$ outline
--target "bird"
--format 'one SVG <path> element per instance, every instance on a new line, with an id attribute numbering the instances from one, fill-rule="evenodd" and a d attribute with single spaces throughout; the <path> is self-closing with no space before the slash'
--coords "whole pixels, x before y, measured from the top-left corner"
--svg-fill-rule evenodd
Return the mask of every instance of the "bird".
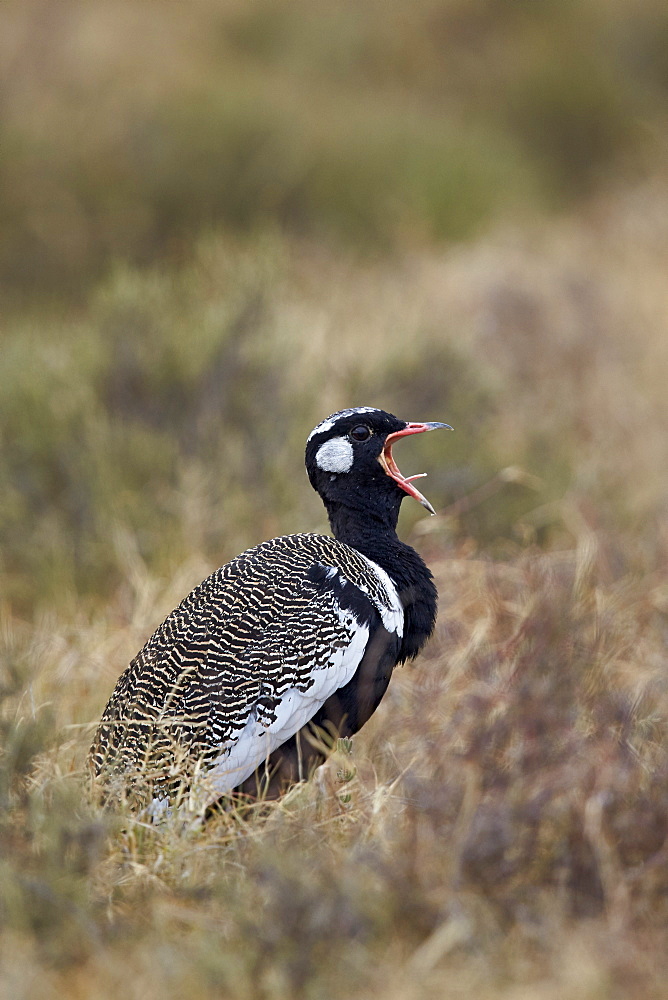
<path id="1" fill-rule="evenodd" d="M 285 534 L 252 547 L 212 573 L 171 612 L 120 676 L 103 713 L 88 756 L 93 774 L 109 798 L 122 792 L 127 801 L 160 810 L 176 802 L 203 809 L 232 794 L 274 797 L 311 773 L 324 759 L 323 736 L 349 737 L 361 729 L 375 711 L 387 689 L 394 667 L 416 657 L 434 629 L 438 597 L 432 574 L 418 553 L 396 536 L 401 500 L 410 495 L 434 515 L 434 508 L 413 484 L 419 476 L 403 477 L 391 452 L 395 442 L 409 436 L 451 426 L 441 422 L 408 422 L 374 406 L 358 406 L 340 410 L 320 422 L 308 436 L 304 458 L 309 481 L 324 503 L 333 535 L 310 533 Z"/>

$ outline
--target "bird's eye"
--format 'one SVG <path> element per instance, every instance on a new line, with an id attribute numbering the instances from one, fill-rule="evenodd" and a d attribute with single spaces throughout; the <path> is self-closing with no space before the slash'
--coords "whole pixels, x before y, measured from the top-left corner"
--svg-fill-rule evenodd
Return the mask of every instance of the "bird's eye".
<path id="1" fill-rule="evenodd" d="M 364 441 L 369 438 L 371 433 L 368 427 L 364 425 L 358 425 L 351 430 L 349 436 L 355 441 Z"/>

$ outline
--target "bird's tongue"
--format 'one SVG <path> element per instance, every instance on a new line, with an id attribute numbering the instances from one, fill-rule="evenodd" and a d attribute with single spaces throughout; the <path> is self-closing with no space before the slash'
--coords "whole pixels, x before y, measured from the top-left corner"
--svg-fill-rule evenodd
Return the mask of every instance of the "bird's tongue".
<path id="1" fill-rule="evenodd" d="M 435 422 L 428 423 L 409 423 L 402 429 L 387 436 L 383 449 L 379 457 L 379 461 L 388 475 L 408 494 L 420 502 L 431 514 L 435 514 L 435 510 L 429 502 L 412 484 L 414 480 L 425 477 L 426 473 L 405 477 L 401 473 L 392 454 L 392 446 L 395 441 L 402 437 L 441 428 L 453 429 L 447 424 Z"/>

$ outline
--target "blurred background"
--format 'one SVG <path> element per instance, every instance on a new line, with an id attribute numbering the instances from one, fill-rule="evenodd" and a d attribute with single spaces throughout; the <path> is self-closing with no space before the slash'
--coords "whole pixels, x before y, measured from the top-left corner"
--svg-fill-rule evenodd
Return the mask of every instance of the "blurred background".
<path id="1" fill-rule="evenodd" d="M 668 5 L 662 0 L 191 0 L 5 0 L 0 6 L 0 995 L 33 1000 L 63 996 L 302 998 L 383 996 L 393 1000 L 442 1000 L 445 973 L 451 995 L 503 1000 L 665 996 L 668 796 L 666 642 L 668 631 Z M 204 831 L 156 828 L 94 808 L 83 790 L 91 732 L 120 672 L 168 611 L 211 570 L 249 546 L 278 533 L 329 529 L 303 469 L 304 438 L 315 424 L 338 407 L 378 405 L 410 420 L 448 421 L 456 433 L 419 437 L 395 451 L 404 474 L 429 471 L 423 490 L 440 516 L 405 502 L 399 533 L 425 554 L 442 596 L 437 634 L 414 669 L 398 672 L 382 705 L 343 761 L 270 812 L 222 815 Z"/>
<path id="2" fill-rule="evenodd" d="M 446 530 L 495 551 L 560 534 L 559 512 L 544 505 L 580 490 L 602 515 L 641 525 L 656 512 L 666 424 L 666 346 L 668 9 L 658 0 L 611 5 L 605 0 L 411 0 L 354 3 L 196 0 L 191 3 L 6 0 L 1 14 L 0 281 L 2 328 L 0 379 L 2 594 L 10 609 L 30 614 L 41 601 L 108 597 L 124 578 L 121 535 L 156 572 L 169 572 L 195 550 L 215 565 L 266 534 L 319 527 L 323 515 L 302 474 L 302 445 L 309 427 L 338 406 L 374 403 L 410 419 L 444 419 L 458 430 L 446 443 L 423 442 L 410 455 L 430 468 L 432 500 L 442 510 L 512 466 L 520 467 L 488 491 L 493 500 L 461 504 Z"/>

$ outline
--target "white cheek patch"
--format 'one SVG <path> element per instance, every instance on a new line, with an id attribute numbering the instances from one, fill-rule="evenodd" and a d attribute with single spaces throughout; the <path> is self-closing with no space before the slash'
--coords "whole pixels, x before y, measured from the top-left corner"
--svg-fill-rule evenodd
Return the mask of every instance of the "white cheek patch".
<path id="1" fill-rule="evenodd" d="M 342 473 L 349 472 L 353 463 L 353 446 L 345 437 L 336 437 L 322 444 L 316 453 L 315 460 L 319 468 L 324 471 L 334 473 Z"/>

